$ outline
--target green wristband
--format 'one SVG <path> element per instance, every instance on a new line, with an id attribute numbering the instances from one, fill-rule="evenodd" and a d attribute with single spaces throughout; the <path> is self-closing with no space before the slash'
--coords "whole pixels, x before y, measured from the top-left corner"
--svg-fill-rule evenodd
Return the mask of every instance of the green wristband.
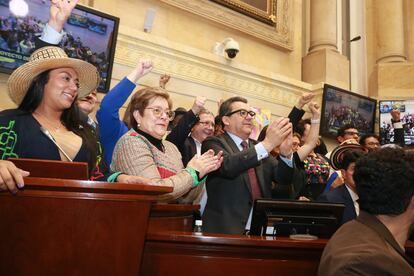
<path id="1" fill-rule="evenodd" d="M 117 177 L 123 173 L 121 172 L 116 172 L 112 174 L 108 177 L 107 182 L 111 182 L 112 183 L 116 182 Z"/>
<path id="2" fill-rule="evenodd" d="M 206 175 L 203 179 L 199 180 L 199 178 L 195 169 L 190 167 L 186 167 L 185 169 L 190 175 L 192 177 L 193 183 L 192 188 L 196 187 L 201 184 L 203 184 L 206 180 L 207 176 Z"/>

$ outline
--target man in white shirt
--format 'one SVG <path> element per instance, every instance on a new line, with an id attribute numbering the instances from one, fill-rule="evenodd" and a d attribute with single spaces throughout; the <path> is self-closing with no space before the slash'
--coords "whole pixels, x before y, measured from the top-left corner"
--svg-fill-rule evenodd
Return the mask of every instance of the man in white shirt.
<path id="1" fill-rule="evenodd" d="M 201 150 L 202 142 L 208 137 L 214 135 L 215 122 L 215 118 L 213 114 L 209 111 L 205 109 L 201 109 L 201 110 L 198 114 L 198 119 L 194 126 L 192 127 L 191 132 L 185 142 L 181 152 L 182 154 L 182 159 L 184 166 L 196 155 L 201 155 Z M 205 187 L 204 187 L 200 197 L 193 203 L 200 204 L 200 213 L 202 216 L 207 200 L 207 195 Z"/>

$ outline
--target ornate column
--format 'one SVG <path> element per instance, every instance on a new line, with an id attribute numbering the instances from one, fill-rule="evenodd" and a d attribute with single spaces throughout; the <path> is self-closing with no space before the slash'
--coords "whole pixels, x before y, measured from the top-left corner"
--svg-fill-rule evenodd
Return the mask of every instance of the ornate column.
<path id="1" fill-rule="evenodd" d="M 347 89 L 349 84 L 349 63 L 346 57 L 339 53 L 337 47 L 337 0 L 310 0 L 310 45 L 308 54 L 302 60 L 302 77 L 303 81 L 314 84 L 322 82 Z"/>
<path id="2" fill-rule="evenodd" d="M 405 52 L 403 10 L 403 0 L 375 0 L 375 7 L 376 33 L 377 35 L 377 63 L 386 62 L 403 62 L 407 60 Z"/>
<path id="3" fill-rule="evenodd" d="M 370 76 L 370 91 L 369 95 L 382 99 L 390 98 L 388 99 L 411 98 L 414 92 L 414 65 L 413 61 L 407 62 L 408 53 L 413 49 L 408 43 L 412 42 L 410 34 L 412 26 L 408 24 L 414 22 L 411 18 L 413 9 L 411 1 L 397 0 L 387 1 L 389 0 L 376 0 L 372 2 L 372 14 L 375 24 L 373 28 L 376 35 L 372 37 L 373 41 L 371 50 L 376 61 Z M 405 23 L 407 30 L 403 27 Z"/>
<path id="4" fill-rule="evenodd" d="M 323 49 L 337 50 L 337 0 L 311 0 L 310 5 L 310 43 L 309 52 L 312 52 Z"/>

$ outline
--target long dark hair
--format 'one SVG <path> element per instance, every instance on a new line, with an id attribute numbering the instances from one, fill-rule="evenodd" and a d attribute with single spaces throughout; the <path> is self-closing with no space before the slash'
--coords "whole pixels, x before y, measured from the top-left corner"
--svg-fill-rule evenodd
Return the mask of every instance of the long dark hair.
<path id="1" fill-rule="evenodd" d="M 76 97 L 72 104 L 69 108 L 64 110 L 60 118 L 62 123 L 68 130 L 73 132 L 77 135 L 80 136 L 87 149 L 87 159 L 90 175 L 96 167 L 97 156 L 100 152 L 95 130 L 85 121 L 80 119 L 80 112 L 76 103 L 77 98 Z M 49 79 L 50 70 L 47 70 L 34 78 L 29 88 L 27 93 L 18 108 L 23 111 L 33 113 L 41 103 L 44 95 L 44 88 Z"/>

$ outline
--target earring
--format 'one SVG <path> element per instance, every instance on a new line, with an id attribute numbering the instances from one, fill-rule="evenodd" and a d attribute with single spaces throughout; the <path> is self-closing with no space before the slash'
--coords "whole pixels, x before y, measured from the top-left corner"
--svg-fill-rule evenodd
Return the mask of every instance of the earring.
<path id="1" fill-rule="evenodd" d="M 137 128 L 141 127 L 140 126 L 140 123 L 138 121 L 137 123 Z"/>

